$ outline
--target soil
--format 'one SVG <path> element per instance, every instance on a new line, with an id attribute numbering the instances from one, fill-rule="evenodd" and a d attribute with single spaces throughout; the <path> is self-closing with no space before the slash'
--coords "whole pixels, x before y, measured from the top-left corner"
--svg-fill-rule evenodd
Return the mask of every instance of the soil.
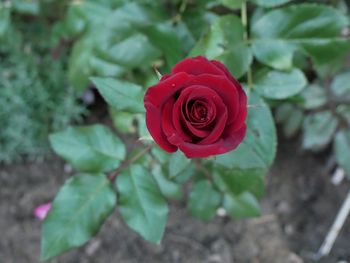
<path id="1" fill-rule="evenodd" d="M 266 178 L 266 195 L 262 201 L 263 215 L 255 219 L 237 221 L 224 217 L 218 217 L 212 222 L 203 222 L 191 217 L 186 209 L 185 201 L 171 202 L 169 219 L 162 244 L 158 246 L 152 245 L 144 241 L 125 226 L 117 212 L 112 215 L 104 225 L 98 235 L 83 247 L 69 252 L 50 261 L 57 263 L 109 263 L 113 262 L 128 263 L 195 263 L 199 262 L 208 263 L 289 263 L 314 262 L 312 256 L 319 248 L 350 186 L 345 180 L 338 186 L 333 185 L 330 180 L 331 176 L 327 168 L 327 159 L 325 155 L 314 155 L 300 151 L 298 141 L 289 142 L 281 138 L 276 161 Z M 0 263 L 31 263 L 39 262 L 40 239 L 40 221 L 34 218 L 32 214 L 33 208 L 40 204 L 50 201 L 66 178 L 70 176 L 70 172 L 61 160 L 53 158 L 44 162 L 33 162 L 20 165 L 0 166 Z M 350 220 L 348 219 L 335 244 L 330 256 L 319 261 L 323 263 L 350 262 Z"/>

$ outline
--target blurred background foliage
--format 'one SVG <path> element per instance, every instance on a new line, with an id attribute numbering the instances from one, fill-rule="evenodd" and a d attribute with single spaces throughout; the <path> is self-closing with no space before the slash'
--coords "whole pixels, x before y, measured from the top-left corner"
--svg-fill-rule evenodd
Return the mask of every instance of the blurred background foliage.
<path id="1" fill-rule="evenodd" d="M 53 131 L 61 129 L 73 121 L 79 121 L 84 111 L 84 107 L 77 102 L 77 95 L 69 83 L 66 74 L 67 54 L 53 60 L 51 53 L 51 46 L 49 37 L 51 33 L 51 18 L 49 13 L 42 10 L 38 2 L 22 1 L 6 1 L 0 3 L 0 121 L 1 125 L 0 136 L 0 161 L 8 162 L 21 160 L 21 157 L 26 156 L 33 158 L 41 157 L 48 152 L 48 134 Z"/>
<path id="2" fill-rule="evenodd" d="M 95 0 L 76 1 L 66 0 L 8 0 L 0 3 L 0 56 L 1 60 L 0 119 L 2 126 L 0 133 L 0 161 L 19 160 L 21 156 L 37 157 L 47 152 L 47 135 L 81 119 L 86 109 L 80 99 L 86 90 L 93 87 L 90 77 L 94 76 L 103 77 L 122 78 L 144 88 L 156 82 L 152 66 L 156 67 L 163 73 L 168 72 L 175 63 L 188 55 L 205 55 L 209 58 L 223 61 L 235 76 L 255 89 L 275 110 L 275 117 L 286 137 L 293 137 L 301 131 L 303 135 L 302 144 L 303 149 L 315 151 L 323 150 L 336 138 L 334 149 L 338 147 L 336 132 L 348 127 L 350 116 L 349 100 L 350 92 L 347 54 L 350 46 L 346 39 L 349 34 L 348 2 L 344 1 L 325 1 L 253 0 L 247 3 L 249 17 L 244 17 L 241 9 L 243 0 Z M 127 110 L 110 108 L 109 112 L 116 128 L 122 133 L 136 133 L 139 129 L 141 137 L 147 136 L 142 113 L 136 114 Z"/>

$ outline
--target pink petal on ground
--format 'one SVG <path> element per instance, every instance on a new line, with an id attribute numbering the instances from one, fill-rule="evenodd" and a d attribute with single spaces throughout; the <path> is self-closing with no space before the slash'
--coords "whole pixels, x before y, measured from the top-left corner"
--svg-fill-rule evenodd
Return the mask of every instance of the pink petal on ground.
<path id="1" fill-rule="evenodd" d="M 34 216 L 41 220 L 44 220 L 51 207 L 51 203 L 46 203 L 48 204 L 43 204 L 39 206 L 34 209 Z"/>

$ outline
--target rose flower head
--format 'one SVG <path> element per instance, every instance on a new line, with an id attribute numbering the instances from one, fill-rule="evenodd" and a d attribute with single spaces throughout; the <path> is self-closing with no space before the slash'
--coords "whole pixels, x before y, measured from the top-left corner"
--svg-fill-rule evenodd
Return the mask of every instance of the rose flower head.
<path id="1" fill-rule="evenodd" d="M 189 158 L 201 158 L 226 153 L 236 148 L 244 139 L 246 132 L 247 102 L 247 97 L 241 85 L 221 62 L 214 60 L 209 61 L 202 56 L 182 60 L 173 67 L 171 74 L 167 74 L 162 77 L 159 83 L 147 89 L 144 99 L 144 103 L 146 110 L 146 125 L 155 142 L 164 150 L 170 153 L 179 149 Z"/>

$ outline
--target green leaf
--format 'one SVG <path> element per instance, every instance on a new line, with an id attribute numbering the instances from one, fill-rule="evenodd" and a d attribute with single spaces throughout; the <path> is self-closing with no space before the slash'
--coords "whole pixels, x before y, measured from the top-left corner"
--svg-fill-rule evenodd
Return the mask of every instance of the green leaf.
<path id="1" fill-rule="evenodd" d="M 174 28 L 168 25 L 164 24 L 157 24 L 141 29 L 143 33 L 148 36 L 151 43 L 156 47 L 160 49 L 164 53 L 169 69 L 183 58 L 181 47 L 181 43 L 175 32 Z"/>
<path id="2" fill-rule="evenodd" d="M 257 169 L 235 170 L 229 170 L 224 168 L 216 167 L 213 174 L 213 178 L 215 183 L 222 192 L 231 194 L 232 195 L 239 195 L 242 193 L 247 191 L 253 194 L 257 197 L 261 197 L 264 192 L 264 185 L 263 178 L 265 171 Z"/>
<path id="3" fill-rule="evenodd" d="M 302 93 L 302 96 L 304 99 L 303 107 L 306 109 L 314 109 L 323 106 L 327 101 L 327 100 L 324 88 L 320 86 L 317 84 L 312 84 L 305 88 Z"/>
<path id="4" fill-rule="evenodd" d="M 110 131 L 107 127 L 100 125 L 91 125 L 93 126 L 79 127 L 71 127 L 62 132 L 58 132 L 50 135 L 50 142 L 55 152 L 66 160 L 72 164 L 72 166 L 81 171 L 92 172 L 103 172 L 115 169 L 125 157 L 126 151 L 123 142 Z"/>
<path id="5" fill-rule="evenodd" d="M 217 19 L 212 25 L 209 32 L 202 37 L 190 53 L 192 56 L 197 55 L 204 55 L 209 59 L 216 59 L 222 61 L 236 78 L 243 76 L 247 71 L 252 61 L 252 53 L 250 49 L 243 40 L 244 30 L 241 21 L 237 16 L 229 15 L 225 15 Z"/>
<path id="6" fill-rule="evenodd" d="M 264 7 L 273 7 L 278 6 L 289 2 L 292 0 L 253 0 L 251 1 L 258 5 Z"/>
<path id="7" fill-rule="evenodd" d="M 293 66 L 292 59 L 293 61 L 293 54 L 296 48 L 293 44 L 289 44 L 288 42 L 276 39 L 271 41 L 265 40 L 255 40 L 252 46 L 252 50 L 255 56 L 260 62 L 272 67 L 276 69 L 285 70 L 290 70 Z"/>
<path id="8" fill-rule="evenodd" d="M 345 95 L 349 96 L 350 94 L 350 72 L 345 72 L 335 76 L 331 84 L 331 89 L 334 94 L 335 95 L 340 97 Z"/>
<path id="9" fill-rule="evenodd" d="M 220 0 L 221 4 L 229 8 L 233 9 L 237 9 L 241 8 L 242 4 L 247 0 Z"/>
<path id="10" fill-rule="evenodd" d="M 284 135 L 288 138 L 295 136 L 300 129 L 302 125 L 304 116 L 302 110 L 295 105 L 291 103 L 285 103 L 283 104 L 278 106 L 275 112 L 275 118 L 277 123 L 281 123 L 283 126 L 283 131 Z"/>
<path id="11" fill-rule="evenodd" d="M 124 1 L 123 5 L 115 11 L 113 12 L 112 17 L 110 22 L 116 22 L 120 23 L 127 22 L 131 23 L 136 26 L 145 25 L 151 23 L 156 23 L 167 19 L 166 12 L 167 11 L 164 7 L 164 5 L 160 4 L 155 1 L 151 1 L 145 0 L 147 1 Z"/>
<path id="12" fill-rule="evenodd" d="M 265 73 L 260 76 L 254 81 L 254 85 L 258 93 L 267 98 L 274 99 L 285 99 L 289 97 L 293 96 L 299 93 L 306 85 L 307 81 L 302 71 L 298 69 L 293 69 L 287 72 L 275 71 L 269 71 Z"/>
<path id="13" fill-rule="evenodd" d="M 174 30 L 175 30 L 177 35 L 180 40 L 181 46 L 182 46 L 182 50 L 187 54 L 193 47 L 195 45 L 195 41 L 196 41 L 194 37 L 190 31 L 188 25 L 183 21 L 178 21 L 174 26 L 173 24 Z"/>
<path id="14" fill-rule="evenodd" d="M 101 225 L 112 212 L 116 204 L 116 195 L 110 183 L 103 174 L 97 174 L 95 175 L 85 175 L 75 176 L 67 180 L 57 195 L 43 225 L 42 235 L 41 258 L 45 260 L 58 255 L 72 248 L 80 246 L 87 242 L 91 237 L 97 233 Z"/>
<path id="15" fill-rule="evenodd" d="M 117 43 L 111 47 L 108 51 L 111 60 L 121 65 L 129 68 L 138 67 L 141 65 L 149 64 L 155 59 L 161 55 L 161 53 L 155 46 L 151 44 L 146 36 L 140 33 L 137 33 Z"/>
<path id="16" fill-rule="evenodd" d="M 226 154 L 220 155 L 216 157 L 216 163 L 224 166 L 230 169 L 262 169 L 266 170 L 272 163 L 275 157 L 277 141 L 276 136 L 276 132 L 273 119 L 269 108 L 263 100 L 255 93 L 252 92 L 248 94 L 249 99 L 248 104 L 253 106 L 249 108 L 248 114 L 247 125 L 248 128 L 246 136 L 242 143 L 238 147 L 237 149 Z"/>
<path id="17" fill-rule="evenodd" d="M 307 4 L 301 4 L 273 10 L 264 15 L 253 24 L 251 30 L 252 40 L 253 44 L 252 48 L 254 54 L 259 61 L 274 68 L 283 70 L 292 68 L 292 61 L 294 52 L 299 51 L 303 52 L 311 56 L 316 64 L 328 63 L 333 60 L 344 55 L 350 46 L 350 41 L 339 37 L 341 30 L 349 24 L 348 18 L 334 8 L 325 5 Z"/>
<path id="18" fill-rule="evenodd" d="M 189 180 L 191 177 L 195 175 L 196 170 L 194 166 L 193 166 L 191 162 L 190 165 L 185 169 L 178 174 L 174 179 L 175 182 L 182 184 Z"/>
<path id="19" fill-rule="evenodd" d="M 152 147 L 152 150 L 151 151 L 154 157 L 156 157 L 157 161 L 158 161 L 163 165 L 169 160 L 170 156 L 169 154 L 160 148 L 158 147 Z"/>
<path id="20" fill-rule="evenodd" d="M 88 65 L 89 65 L 91 71 L 90 75 L 97 75 L 103 77 L 118 77 L 125 73 L 126 69 L 118 64 L 112 63 L 96 56 L 92 54 L 88 61 Z"/>
<path id="21" fill-rule="evenodd" d="M 34 16 L 38 16 L 40 12 L 40 9 L 39 2 L 35 1 L 28 1 L 18 0 L 14 0 L 13 3 L 13 9 L 18 13 L 30 15 Z"/>
<path id="22" fill-rule="evenodd" d="M 172 178 L 177 176 L 178 175 L 188 167 L 190 163 L 190 159 L 187 158 L 182 152 L 178 151 L 174 153 L 173 153 L 170 158 L 169 161 L 169 178 Z"/>
<path id="23" fill-rule="evenodd" d="M 90 42 L 81 40 L 75 44 L 73 48 L 72 53 L 69 59 L 69 64 L 68 77 L 70 81 L 74 88 L 78 91 L 82 91 L 87 88 L 89 82 L 89 78 L 91 74 L 90 60 L 92 56 L 92 45 Z"/>
<path id="24" fill-rule="evenodd" d="M 129 172 L 122 172 L 117 178 L 117 187 L 120 194 L 120 212 L 127 225 L 134 230 L 144 238 L 149 241 L 159 244 L 161 240 L 165 228 L 168 210 L 167 204 L 158 188 L 157 184 L 150 173 L 139 165 L 134 165 L 130 167 Z"/>
<path id="25" fill-rule="evenodd" d="M 349 163 L 350 157 L 350 132 L 346 130 L 342 130 L 338 132 L 337 131 L 334 142 L 334 150 L 337 163 L 345 170 L 348 177 L 350 177 L 350 161 Z"/>
<path id="26" fill-rule="evenodd" d="M 283 123 L 287 121 L 290 116 L 293 112 L 294 109 L 293 104 L 289 103 L 283 103 L 277 107 L 275 113 L 275 117 L 276 123 Z"/>
<path id="27" fill-rule="evenodd" d="M 135 68 L 145 67 L 150 66 L 151 62 L 160 57 L 162 53 L 156 46 L 152 44 L 149 38 L 141 32 L 141 28 L 147 27 L 165 19 L 165 13 L 161 6 L 163 5 L 136 3 L 120 3 L 117 9 L 108 8 L 106 4 L 98 3 L 91 1 L 85 1 L 77 5 L 70 5 L 65 20 L 55 25 L 54 32 L 54 37 L 57 41 L 62 38 L 76 38 L 79 36 L 79 40 L 74 46 L 69 65 L 69 78 L 74 87 L 80 91 L 84 90 L 88 84 L 88 78 L 92 76 L 108 76 L 119 77 L 125 72 Z"/>
<path id="28" fill-rule="evenodd" d="M 283 126 L 283 131 L 284 135 L 288 138 L 295 136 L 300 129 L 303 123 L 303 120 L 304 116 L 302 110 L 298 109 L 300 108 L 295 108 L 294 107 L 293 112 L 286 121 Z"/>
<path id="29" fill-rule="evenodd" d="M 255 217 L 260 215 L 260 208 L 258 202 L 255 197 L 251 193 L 247 192 L 245 192 L 237 196 L 227 194 L 224 196 L 224 200 L 223 205 L 228 214 L 233 218 L 238 219 L 250 217 Z"/>
<path id="30" fill-rule="evenodd" d="M 331 112 L 327 111 L 316 113 L 305 116 L 303 127 L 304 132 L 303 137 L 303 141 L 302 145 L 304 149 L 312 150 L 316 151 L 324 149 L 331 141 L 336 130 L 338 122 L 336 117 L 333 116 Z"/>
<path id="31" fill-rule="evenodd" d="M 339 105 L 338 105 L 336 109 L 337 114 L 339 114 L 343 119 L 343 121 L 344 119 L 349 126 L 350 126 L 350 105 L 346 105 L 343 104 Z"/>
<path id="32" fill-rule="evenodd" d="M 114 126 L 117 130 L 123 133 L 134 133 L 136 132 L 136 128 L 134 124 L 135 119 L 135 115 L 131 113 L 127 112 L 119 111 L 114 108 L 110 107 L 109 110 L 110 115 Z"/>
<path id="33" fill-rule="evenodd" d="M 95 77 L 90 78 L 102 96 L 110 106 L 118 110 L 131 112 L 135 113 L 144 112 L 143 99 L 143 92 L 142 87 L 139 86 L 130 82 L 108 78 L 104 78 Z"/>
<path id="34" fill-rule="evenodd" d="M 155 165 L 152 170 L 152 174 L 156 181 L 160 190 L 164 197 L 170 198 L 177 199 L 181 198 L 182 194 L 182 190 L 181 185 L 173 181 L 172 181 L 165 176 L 162 170 L 160 165 Z"/>
<path id="35" fill-rule="evenodd" d="M 5 3 L 0 3 L 0 39 L 8 30 L 10 26 L 11 19 L 11 10 L 10 6 L 5 5 Z"/>
<path id="36" fill-rule="evenodd" d="M 206 220 L 211 220 L 215 216 L 217 208 L 219 207 L 221 201 L 221 197 L 220 193 L 215 190 L 212 185 L 208 180 L 201 180 L 194 183 L 191 190 L 189 197 L 188 209 L 193 215 L 201 219 Z"/>
<path id="37" fill-rule="evenodd" d="M 153 138 L 150 134 L 147 127 L 146 123 L 146 119 L 145 114 L 137 114 L 136 117 L 137 123 L 137 127 L 139 139 L 143 141 L 145 144 L 154 142 Z"/>

